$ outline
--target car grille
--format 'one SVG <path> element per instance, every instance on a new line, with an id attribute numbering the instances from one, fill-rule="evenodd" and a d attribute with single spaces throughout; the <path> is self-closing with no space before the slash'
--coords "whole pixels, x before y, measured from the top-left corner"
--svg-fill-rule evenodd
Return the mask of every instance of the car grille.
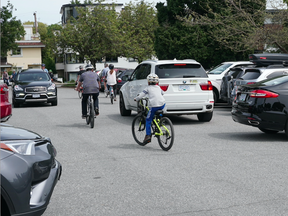
<path id="1" fill-rule="evenodd" d="M 35 93 L 40 92 L 38 93 L 42 92 L 46 92 L 46 90 L 47 92 L 46 87 L 41 87 L 43 86 L 38 87 L 36 86 L 34 87 L 27 87 L 25 90 L 26 93 Z"/>

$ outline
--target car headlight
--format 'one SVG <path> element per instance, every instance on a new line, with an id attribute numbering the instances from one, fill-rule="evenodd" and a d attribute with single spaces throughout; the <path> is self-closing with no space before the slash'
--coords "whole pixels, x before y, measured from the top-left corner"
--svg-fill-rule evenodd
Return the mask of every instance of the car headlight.
<path id="1" fill-rule="evenodd" d="M 24 155 L 35 155 L 35 142 L 34 142 L 30 140 L 20 140 L 16 141 L 9 141 L 1 142 L 1 149 L 5 149 L 5 150 L 13 152 Z"/>
<path id="2" fill-rule="evenodd" d="M 15 85 L 14 88 L 15 91 L 23 91 L 23 87 L 22 89 L 19 85 Z"/>
<path id="3" fill-rule="evenodd" d="M 48 90 L 53 90 L 57 87 L 56 86 L 53 82 L 48 88 Z"/>

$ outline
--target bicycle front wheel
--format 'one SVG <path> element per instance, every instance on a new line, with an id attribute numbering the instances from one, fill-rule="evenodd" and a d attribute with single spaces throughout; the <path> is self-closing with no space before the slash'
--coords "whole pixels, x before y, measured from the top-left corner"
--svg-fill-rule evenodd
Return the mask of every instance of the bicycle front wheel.
<path id="1" fill-rule="evenodd" d="M 82 98 L 82 90 L 78 91 L 78 96 L 81 100 Z"/>
<path id="2" fill-rule="evenodd" d="M 92 102 L 90 104 L 90 116 L 89 114 L 90 118 L 90 127 L 93 128 L 94 128 L 94 117 L 95 115 L 94 106 Z"/>
<path id="3" fill-rule="evenodd" d="M 163 134 L 164 135 L 158 136 L 157 135 L 158 142 L 162 150 L 166 151 L 170 150 L 173 145 L 174 141 L 174 128 L 172 123 L 170 119 L 166 117 L 163 117 L 160 122 L 159 125 L 160 128 Z"/>
<path id="4" fill-rule="evenodd" d="M 146 135 L 146 121 L 145 117 L 141 115 L 137 115 L 133 120 L 132 125 L 132 134 L 134 139 L 138 144 L 142 146 L 147 145 L 143 143 L 144 139 Z"/>

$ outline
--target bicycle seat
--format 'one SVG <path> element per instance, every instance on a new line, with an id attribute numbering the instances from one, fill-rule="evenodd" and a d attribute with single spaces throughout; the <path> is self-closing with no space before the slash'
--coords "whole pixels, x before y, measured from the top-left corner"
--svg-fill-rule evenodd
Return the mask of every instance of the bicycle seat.
<path id="1" fill-rule="evenodd" d="M 157 110 L 155 113 L 155 115 L 163 114 L 163 110 Z"/>

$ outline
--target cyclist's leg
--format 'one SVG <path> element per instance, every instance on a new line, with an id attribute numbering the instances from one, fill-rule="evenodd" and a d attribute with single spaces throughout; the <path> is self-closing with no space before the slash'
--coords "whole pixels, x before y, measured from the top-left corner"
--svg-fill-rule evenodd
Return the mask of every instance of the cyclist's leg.
<path id="1" fill-rule="evenodd" d="M 83 94 L 82 101 L 82 114 L 83 116 L 87 116 L 87 100 L 89 96 L 89 94 Z"/>
<path id="2" fill-rule="evenodd" d="M 98 100 L 99 93 L 94 93 L 93 96 L 94 104 L 95 114 L 98 115 L 99 115 L 99 98 Z"/>
<path id="3" fill-rule="evenodd" d="M 116 84 L 114 85 L 113 85 L 114 99 L 116 102 L 116 97 L 117 93 L 116 95 L 117 91 L 116 93 L 117 89 L 117 84 Z"/>

